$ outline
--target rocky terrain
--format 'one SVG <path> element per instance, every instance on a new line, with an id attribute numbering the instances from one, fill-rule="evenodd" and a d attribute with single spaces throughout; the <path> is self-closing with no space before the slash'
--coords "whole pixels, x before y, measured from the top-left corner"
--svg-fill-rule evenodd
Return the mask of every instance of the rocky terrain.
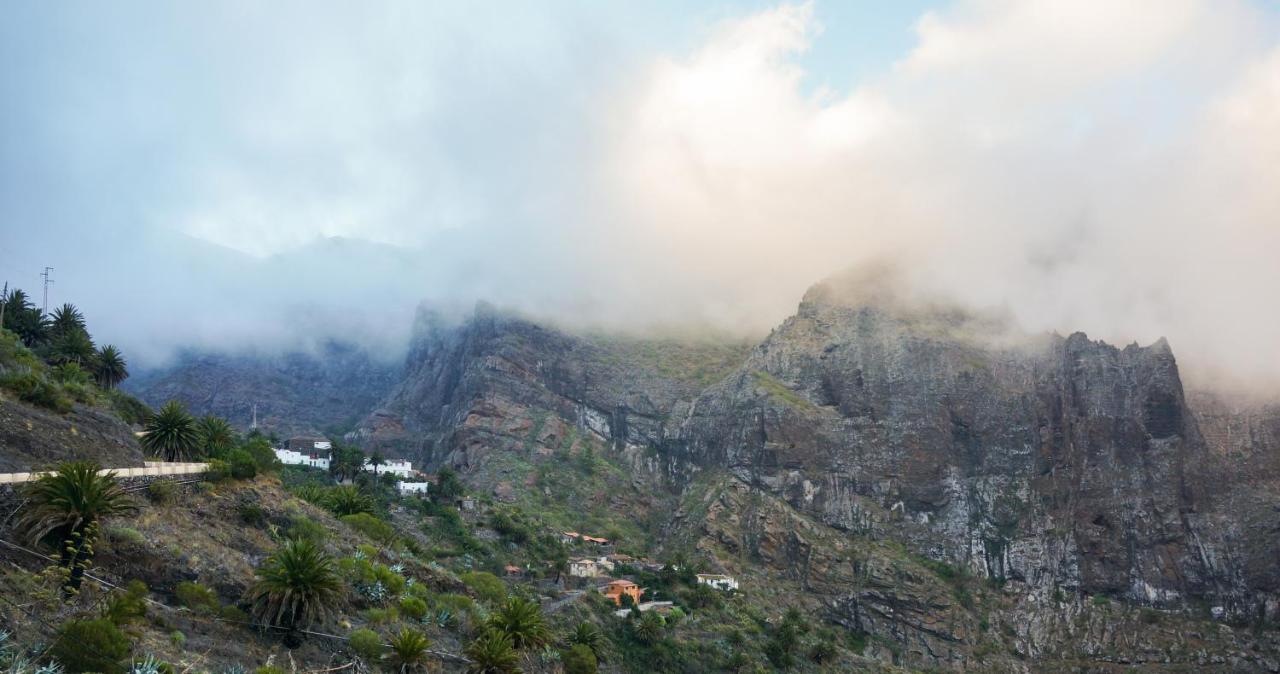
<path id="1" fill-rule="evenodd" d="M 283 436 L 300 433 L 343 431 L 362 418 L 385 396 L 399 378 L 399 364 L 383 362 L 361 348 L 329 341 L 318 353 L 297 352 L 275 355 L 219 353 L 184 353 L 167 367 L 135 373 L 125 384 L 124 388 L 155 408 L 172 398 L 183 402 L 194 415 L 214 414 L 225 418 L 239 429 L 246 429 L 252 421 L 252 407 L 256 402 L 259 425 L 265 430 Z"/>
<path id="2" fill-rule="evenodd" d="M 1186 394 L 1170 344 L 1117 347 L 1076 335 L 1020 335 L 999 319 L 897 294 L 889 284 L 844 279 L 812 288 L 795 314 L 757 346 L 608 339 L 579 335 L 482 307 L 461 326 L 424 314 L 401 382 L 349 438 L 428 465 L 459 467 L 479 488 L 497 489 L 486 467 L 514 454 L 544 454 L 593 436 L 628 473 L 647 510 L 634 497 L 617 501 L 619 512 L 642 509 L 661 546 L 702 552 L 723 568 L 755 577 L 754 590 L 800 604 L 871 640 L 868 652 L 914 667 L 965 667 L 981 661 L 1013 670 L 1105 671 L 1126 662 L 1156 669 L 1219 667 L 1224 671 L 1274 671 L 1280 665 L 1274 624 L 1280 619 L 1280 495 L 1277 409 L 1207 393 Z M 508 470 L 501 491 L 519 491 L 537 484 Z"/>
<path id="3" fill-rule="evenodd" d="M 112 467 L 143 466 L 144 454 L 135 437 L 133 429 L 108 410 L 79 404 L 68 415 L 0 397 L 0 472 L 24 472 L 41 469 L 66 460 L 92 458 Z"/>

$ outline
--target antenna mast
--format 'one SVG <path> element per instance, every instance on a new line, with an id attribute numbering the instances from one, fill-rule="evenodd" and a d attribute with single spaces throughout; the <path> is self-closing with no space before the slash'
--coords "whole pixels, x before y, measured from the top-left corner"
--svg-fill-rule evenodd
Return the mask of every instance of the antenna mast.
<path id="1" fill-rule="evenodd" d="M 46 266 L 41 274 L 43 278 L 43 298 L 42 315 L 47 317 L 48 293 L 49 285 L 55 282 L 50 277 L 50 273 L 53 269 L 52 267 Z"/>

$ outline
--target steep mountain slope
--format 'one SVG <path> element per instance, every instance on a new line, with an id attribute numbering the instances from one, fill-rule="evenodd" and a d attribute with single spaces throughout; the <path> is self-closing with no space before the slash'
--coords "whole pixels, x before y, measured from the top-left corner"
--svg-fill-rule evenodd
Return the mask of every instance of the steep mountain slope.
<path id="1" fill-rule="evenodd" d="M 1113 662 L 1212 664 L 1212 654 L 1252 648 L 1247 668 L 1266 669 L 1277 648 L 1274 631 L 1257 640 L 1221 627 L 1192 647 L 1155 623 L 1191 628 L 1205 617 L 1261 626 L 1279 619 L 1280 493 L 1275 408 L 1234 409 L 1185 392 L 1168 343 L 1117 348 L 1084 336 L 1020 335 L 999 320 L 900 296 L 889 283 L 843 280 L 822 283 L 807 294 L 796 313 L 749 353 L 720 345 L 667 343 L 655 359 L 633 357 L 653 345 L 587 338 L 482 308 L 458 327 L 424 314 L 403 381 L 352 436 L 370 447 L 408 455 L 430 467 L 453 464 L 481 488 L 520 492 L 539 484 L 510 469 L 509 457 L 580 447 L 593 437 L 631 475 L 633 490 L 611 502 L 618 517 L 637 512 L 663 546 L 705 553 L 712 564 L 755 579 L 751 592 L 803 606 L 873 640 L 867 651 L 917 666 L 969 666 L 977 659 L 1019 671 L 1025 658 L 1047 669 Z M 1109 600 L 1158 612 L 1139 620 L 1135 609 L 1109 613 Z M 506 464 L 501 478 L 487 467 Z"/>
<path id="2" fill-rule="evenodd" d="M 186 353 L 166 368 L 138 373 L 126 381 L 125 387 L 150 405 L 158 406 L 171 399 L 181 400 L 195 415 L 213 414 L 227 418 L 236 428 L 246 429 L 252 421 L 252 407 L 256 402 L 259 423 L 265 430 L 283 435 L 345 428 L 362 418 L 392 387 L 399 377 L 400 365 L 383 362 L 364 350 L 351 345 L 328 342 L 317 353 L 295 352 L 279 355 L 208 353 Z"/>

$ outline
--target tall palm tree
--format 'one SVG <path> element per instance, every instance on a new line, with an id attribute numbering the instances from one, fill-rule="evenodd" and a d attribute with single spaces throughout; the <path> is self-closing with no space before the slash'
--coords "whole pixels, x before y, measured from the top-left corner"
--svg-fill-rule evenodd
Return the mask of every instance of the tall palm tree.
<path id="1" fill-rule="evenodd" d="M 471 661 L 466 670 L 467 674 L 522 674 L 522 670 L 519 666 L 519 656 L 513 647 L 511 638 L 503 633 L 488 629 L 464 648 L 464 653 Z"/>
<path id="2" fill-rule="evenodd" d="M 207 415 L 196 421 L 196 431 L 199 438 L 199 445 L 207 457 L 220 457 L 236 445 L 237 435 L 234 429 L 225 419 L 212 415 Z"/>
<path id="3" fill-rule="evenodd" d="M 490 617 L 489 627 L 508 636 L 511 640 L 513 647 L 520 650 L 540 647 L 550 642 L 550 634 L 538 604 L 532 601 L 512 596 Z"/>
<path id="4" fill-rule="evenodd" d="M 72 304 L 67 303 L 54 310 L 50 317 L 50 328 L 52 335 L 55 339 L 67 336 L 74 333 L 86 333 L 87 331 L 84 315 Z"/>
<path id="5" fill-rule="evenodd" d="M 18 522 L 18 526 L 34 542 L 54 535 L 61 545 L 60 566 L 70 570 L 66 590 L 73 592 L 79 589 L 85 568 L 92 554 L 92 543 L 97 531 L 99 520 L 105 517 L 133 512 L 137 506 L 122 489 L 112 473 L 100 474 L 101 466 L 91 460 L 61 463 L 54 472 L 44 474 L 24 490 L 28 503 Z"/>
<path id="6" fill-rule="evenodd" d="M 170 400 L 162 406 L 160 410 L 149 419 L 144 427 L 145 433 L 140 440 L 143 447 L 155 455 L 167 461 L 178 461 L 190 455 L 199 447 L 200 439 L 195 420 L 178 401 Z"/>
<path id="7" fill-rule="evenodd" d="M 3 323 L 3 327 L 16 333 L 26 346 L 30 348 L 44 343 L 48 337 L 48 322 L 39 309 L 30 302 L 25 292 L 19 289 L 13 289 L 5 299 L 5 309 Z"/>
<path id="8" fill-rule="evenodd" d="M 385 465 L 385 459 L 380 452 L 374 451 L 369 458 L 369 464 L 373 466 L 375 475 L 379 474 L 378 473 L 379 466 Z"/>
<path id="9" fill-rule="evenodd" d="M 104 345 L 97 353 L 96 360 L 96 378 L 100 386 L 105 389 L 112 389 L 129 376 L 127 362 L 119 350 L 113 345 Z"/>
<path id="10" fill-rule="evenodd" d="M 330 604 L 339 598 L 342 586 L 331 558 L 313 542 L 307 539 L 293 539 L 285 542 L 257 568 L 256 574 L 258 579 L 249 589 L 246 596 L 255 619 L 264 624 L 288 630 L 291 634 L 325 617 L 330 611 Z"/>
<path id="11" fill-rule="evenodd" d="M 82 330 L 77 330 L 56 336 L 50 344 L 49 358 L 52 362 L 60 364 L 73 363 L 88 368 L 93 367 L 97 352 L 89 334 Z"/>
<path id="12" fill-rule="evenodd" d="M 426 663 L 429 656 L 428 649 L 431 643 L 428 637 L 418 631 L 403 627 L 390 641 L 391 651 L 389 655 L 393 665 L 397 666 L 401 674 L 423 667 Z"/>

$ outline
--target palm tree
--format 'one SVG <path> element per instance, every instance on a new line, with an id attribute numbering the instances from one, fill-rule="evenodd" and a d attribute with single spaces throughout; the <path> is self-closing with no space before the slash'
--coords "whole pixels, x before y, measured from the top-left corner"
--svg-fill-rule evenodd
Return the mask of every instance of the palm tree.
<path id="1" fill-rule="evenodd" d="M 53 337 L 58 338 L 77 332 L 87 332 L 86 324 L 84 316 L 74 305 L 67 303 L 55 309 L 50 318 L 50 326 Z"/>
<path id="2" fill-rule="evenodd" d="M 567 640 L 570 645 L 583 645 L 590 649 L 598 661 L 604 662 L 606 651 L 606 641 L 604 636 L 596 626 L 587 622 L 581 622 L 568 637 Z"/>
<path id="3" fill-rule="evenodd" d="M 248 590 L 246 598 L 250 604 L 253 617 L 263 624 L 286 629 L 291 635 L 326 616 L 330 609 L 329 604 L 340 596 L 342 586 L 331 558 L 309 539 L 293 539 L 285 542 L 259 566 L 256 572 L 258 579 Z"/>
<path id="4" fill-rule="evenodd" d="M 100 386 L 105 389 L 112 389 L 129 376 L 127 362 L 119 350 L 113 345 L 107 344 L 98 351 L 96 358 L 96 378 Z"/>
<path id="5" fill-rule="evenodd" d="M 336 515 L 343 516 L 361 513 L 371 513 L 374 509 L 373 500 L 354 486 L 347 485 L 334 487 L 329 491 L 324 500 L 324 506 Z"/>
<path id="6" fill-rule="evenodd" d="M 92 554 L 92 545 L 100 518 L 133 512 L 137 507 L 116 481 L 114 472 L 100 474 L 101 466 L 91 460 L 61 463 L 54 472 L 45 474 L 27 487 L 24 494 L 29 502 L 17 525 L 35 542 L 55 534 L 61 545 L 60 566 L 71 571 L 65 587 L 70 593 L 79 590 L 85 568 Z"/>
<path id="7" fill-rule="evenodd" d="M 532 601 L 512 596 L 489 619 L 489 627 L 510 637 L 513 647 L 520 650 L 540 647 L 550 642 L 550 635 L 538 604 Z"/>
<path id="8" fill-rule="evenodd" d="M 374 474 L 377 475 L 379 466 L 385 465 L 385 459 L 379 452 L 375 451 L 369 456 L 369 464 L 373 466 Z"/>
<path id="9" fill-rule="evenodd" d="M 665 626 L 665 622 L 661 616 L 654 612 L 647 612 L 641 614 L 640 618 L 633 623 L 633 632 L 637 640 L 644 644 L 649 645 L 655 644 L 662 638 Z"/>
<path id="10" fill-rule="evenodd" d="M 25 292 L 19 289 L 13 289 L 4 300 L 5 306 L 3 327 L 16 333 L 26 346 L 32 348 L 47 341 L 49 324 L 38 308 L 31 304 Z"/>
<path id="11" fill-rule="evenodd" d="M 230 424 L 224 419 L 213 415 L 206 415 L 198 420 L 195 425 L 196 431 L 199 439 L 198 443 L 207 457 L 221 457 L 235 445 L 237 440 L 237 434 Z"/>
<path id="12" fill-rule="evenodd" d="M 93 365 L 97 354 L 96 348 L 88 334 L 82 330 L 76 330 L 54 337 L 49 350 L 49 358 L 52 362 L 60 364 L 74 363 L 88 368 Z"/>
<path id="13" fill-rule="evenodd" d="M 391 651 L 389 655 L 391 662 L 398 667 L 401 674 L 422 667 L 427 660 L 429 654 L 427 650 L 430 645 L 430 641 L 427 636 L 418 631 L 403 627 L 390 641 Z"/>
<path id="14" fill-rule="evenodd" d="M 519 666 L 519 657 L 512 644 L 511 638 L 506 634 L 490 629 L 483 633 L 464 648 L 464 653 L 471 661 L 466 670 L 467 674 L 522 674 L 522 670 Z"/>
<path id="15" fill-rule="evenodd" d="M 170 400 L 162 406 L 160 410 L 149 419 L 145 425 L 145 432 L 140 441 L 145 449 L 167 461 L 178 461 L 188 456 L 199 447 L 200 439 L 195 420 L 178 401 Z"/>

